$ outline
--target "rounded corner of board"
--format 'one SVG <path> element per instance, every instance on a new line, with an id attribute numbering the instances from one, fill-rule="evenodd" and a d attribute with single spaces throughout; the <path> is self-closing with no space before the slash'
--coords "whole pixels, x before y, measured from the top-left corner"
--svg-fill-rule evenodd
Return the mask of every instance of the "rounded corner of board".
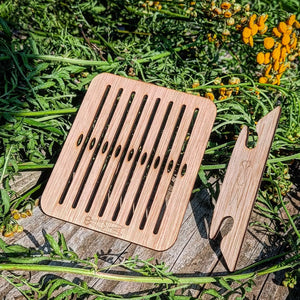
<path id="1" fill-rule="evenodd" d="M 50 213 L 49 209 L 49 206 L 47 204 L 47 200 L 43 198 L 46 198 L 44 197 L 43 196 L 43 194 L 40 200 L 39 206 L 42 212 L 49 216 L 54 216 Z"/>
<path id="2" fill-rule="evenodd" d="M 161 252 L 167 251 L 168 250 L 173 247 L 175 243 L 177 240 L 178 236 L 176 234 L 176 237 L 175 237 L 170 241 L 166 244 L 160 245 L 162 246 L 155 247 L 154 250 Z"/>
<path id="3" fill-rule="evenodd" d="M 108 77 L 115 76 L 109 73 L 103 72 L 104 73 L 100 73 L 93 78 L 91 82 L 92 84 L 92 82 L 96 82 L 106 80 L 104 79 Z"/>

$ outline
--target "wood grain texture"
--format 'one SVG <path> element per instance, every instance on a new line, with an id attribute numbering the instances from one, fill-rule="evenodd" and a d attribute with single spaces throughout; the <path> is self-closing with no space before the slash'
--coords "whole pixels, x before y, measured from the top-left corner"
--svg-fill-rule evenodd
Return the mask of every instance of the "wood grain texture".
<path id="1" fill-rule="evenodd" d="M 111 74 L 100 74 L 93 80 L 82 103 L 41 199 L 41 206 L 44 212 L 54 217 L 157 250 L 166 250 L 174 243 L 178 234 L 216 115 L 216 108 L 213 102 L 207 99 Z"/>
<path id="2" fill-rule="evenodd" d="M 211 241 L 207 238 L 208 232 L 208 225 L 211 221 L 213 208 L 210 196 L 205 190 L 193 196 L 187 208 L 179 234 L 175 244 L 168 251 L 159 252 L 133 244 L 69 223 L 47 216 L 36 206 L 33 216 L 20 220 L 20 224 L 26 228 L 24 232 L 4 240 L 11 244 L 17 243 L 24 246 L 38 248 L 47 252 L 47 246 L 43 235 L 43 231 L 56 237 L 57 230 L 63 233 L 69 246 L 76 251 L 80 258 L 92 257 L 96 252 L 100 255 L 99 268 L 108 267 L 112 264 L 120 262 L 127 258 L 136 254 L 145 259 L 152 257 L 160 262 L 164 261 L 171 271 L 175 273 L 188 276 L 195 275 L 203 276 L 211 274 L 218 274 L 226 272 L 223 262 L 219 260 L 220 254 L 217 241 Z M 272 242 L 268 241 L 268 236 L 254 227 L 248 227 L 243 244 L 237 267 L 239 269 L 260 260 L 280 253 L 280 250 L 271 236 Z M 138 294 L 143 291 L 152 289 L 156 286 L 146 284 L 136 285 L 129 283 L 102 280 L 67 274 L 47 274 L 38 272 L 31 274 L 31 282 L 37 282 L 44 276 L 48 278 L 59 276 L 77 282 L 82 279 L 86 280 L 89 286 L 111 293 L 132 294 Z M 277 272 L 276 281 L 273 276 L 261 276 L 255 280 L 256 285 L 252 291 L 247 294 L 248 299 L 264 300 L 269 298 L 271 290 L 272 295 L 276 295 L 276 299 L 298 299 L 295 297 L 287 298 L 289 294 L 289 289 L 282 286 Z M 20 300 L 25 298 L 5 280 L 0 278 L 0 299 L 7 300 Z M 299 198 L 292 200 L 288 209 L 292 215 L 299 212 Z M 184 294 L 198 297 L 201 291 L 202 286 L 191 286 Z M 263 223 L 269 221 L 253 211 L 251 220 Z M 28 186 L 31 176 L 27 177 L 24 171 L 24 185 Z M 30 273 L 22 272 L 23 277 L 29 278 Z M 212 299 L 212 296 L 206 295 L 202 299 Z M 215 287 L 207 285 L 206 288 Z M 35 184 L 34 180 L 31 185 Z"/>
<path id="3" fill-rule="evenodd" d="M 226 218 L 230 217 L 234 220 L 232 227 L 228 234 L 222 239 L 221 246 L 221 250 L 224 258 L 230 271 L 234 270 L 236 265 L 251 213 L 257 194 L 260 183 L 272 142 L 279 119 L 281 108 L 277 107 L 260 120 L 256 126 L 258 138 L 256 147 L 252 149 L 247 148 L 248 132 L 248 128 L 245 126 L 240 133 L 232 154 L 214 211 L 213 217 L 210 230 L 210 238 L 214 238 L 218 233 L 222 223 Z"/>

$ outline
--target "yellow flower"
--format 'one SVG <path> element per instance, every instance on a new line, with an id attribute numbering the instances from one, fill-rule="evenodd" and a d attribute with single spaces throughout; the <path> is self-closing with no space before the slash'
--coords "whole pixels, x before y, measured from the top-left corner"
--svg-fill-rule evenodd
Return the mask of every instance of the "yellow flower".
<path id="1" fill-rule="evenodd" d="M 279 60 L 281 52 L 281 44 L 279 44 L 279 46 L 272 51 L 272 58 L 275 60 Z"/>
<path id="2" fill-rule="evenodd" d="M 300 22 L 296 21 L 295 20 L 294 24 L 296 28 L 296 29 L 300 29 Z"/>
<path id="3" fill-rule="evenodd" d="M 245 38 L 249 38 L 250 37 L 252 32 L 250 28 L 249 27 L 245 27 L 242 33 L 242 36 Z"/>
<path id="4" fill-rule="evenodd" d="M 211 100 L 212 101 L 214 101 L 215 98 L 213 93 L 209 92 L 208 91 L 205 95 L 205 97 Z"/>
<path id="5" fill-rule="evenodd" d="M 268 79 L 265 77 L 260 77 L 259 79 L 259 83 L 262 83 L 263 84 L 268 82 Z"/>
<path id="6" fill-rule="evenodd" d="M 288 45 L 290 41 L 291 40 L 289 35 L 287 34 L 283 34 L 282 40 L 282 44 L 284 45 Z"/>
<path id="7" fill-rule="evenodd" d="M 258 20 L 257 23 L 259 31 L 260 30 L 262 30 L 265 26 L 265 21 L 267 20 L 268 16 L 269 15 L 261 15 Z"/>
<path id="8" fill-rule="evenodd" d="M 287 25 L 286 35 L 287 34 L 291 35 L 290 34 L 292 33 L 293 29 L 293 27 L 289 25 Z"/>
<path id="9" fill-rule="evenodd" d="M 282 47 L 280 57 L 280 61 L 284 61 L 286 58 L 287 53 L 286 48 L 287 47 Z"/>
<path id="10" fill-rule="evenodd" d="M 269 72 L 271 71 L 272 67 L 271 63 L 270 65 L 268 65 L 266 69 L 265 74 L 266 77 L 270 77 Z"/>
<path id="11" fill-rule="evenodd" d="M 292 41 L 290 42 L 292 42 L 290 46 L 291 49 L 296 49 L 297 45 L 297 42 L 298 40 L 296 36 L 294 37 L 293 37 Z"/>
<path id="12" fill-rule="evenodd" d="M 275 43 L 273 38 L 271 37 L 266 37 L 264 40 L 264 46 L 266 49 L 270 49 L 274 46 L 274 42 Z"/>
<path id="13" fill-rule="evenodd" d="M 242 17 L 240 21 L 242 25 L 243 24 L 247 22 L 247 17 Z"/>
<path id="14" fill-rule="evenodd" d="M 278 31 L 282 33 L 285 33 L 287 30 L 287 26 L 285 22 L 280 22 L 278 26 Z"/>
<path id="15" fill-rule="evenodd" d="M 279 75 L 280 74 L 284 72 L 286 70 L 287 66 L 285 64 L 281 64 L 278 70 Z"/>
<path id="16" fill-rule="evenodd" d="M 249 38 L 242 37 L 243 42 L 246 44 L 250 43 L 249 42 Z"/>
<path id="17" fill-rule="evenodd" d="M 219 100 L 223 100 L 227 99 L 227 96 L 221 96 L 217 99 Z"/>
<path id="18" fill-rule="evenodd" d="M 293 25 L 296 20 L 296 16 L 294 15 L 295 14 L 291 15 L 287 21 L 287 24 L 291 26 Z"/>
<path id="19" fill-rule="evenodd" d="M 226 11 L 224 14 L 225 19 L 226 18 L 230 18 L 232 15 L 233 14 L 229 11 Z"/>
<path id="20" fill-rule="evenodd" d="M 266 25 L 264 25 L 264 28 L 260 30 L 259 31 L 261 35 L 265 34 L 267 32 L 268 28 L 268 26 Z"/>
<path id="21" fill-rule="evenodd" d="M 277 81 L 277 85 L 280 85 L 280 79 L 282 75 L 283 74 L 277 74 L 276 77 Z"/>
<path id="22" fill-rule="evenodd" d="M 226 92 L 226 88 L 220 88 L 219 92 L 220 90 L 220 95 L 223 96 L 224 96 Z"/>
<path id="23" fill-rule="evenodd" d="M 232 95 L 233 90 L 231 89 L 227 89 L 226 92 L 226 96 L 229 97 Z"/>
<path id="24" fill-rule="evenodd" d="M 221 8 L 224 9 L 230 9 L 231 5 L 229 2 L 224 2 L 221 4 Z"/>
<path id="25" fill-rule="evenodd" d="M 290 51 L 290 46 L 289 45 L 285 45 L 286 51 L 288 53 L 290 53 L 291 49 Z"/>
<path id="26" fill-rule="evenodd" d="M 258 25 L 256 24 L 255 23 L 251 29 L 251 35 L 253 36 L 257 34 L 258 30 Z"/>
<path id="27" fill-rule="evenodd" d="M 217 36 L 215 33 L 213 36 L 209 33 L 207 36 L 208 36 L 208 41 L 210 42 L 214 42 L 216 40 Z"/>
<path id="28" fill-rule="evenodd" d="M 3 235 L 5 236 L 3 237 L 11 237 L 15 234 L 11 231 L 5 231 Z"/>
<path id="29" fill-rule="evenodd" d="M 279 31 L 275 26 L 272 30 L 272 31 L 275 36 L 280 38 L 282 35 L 281 31 L 280 33 Z"/>
<path id="30" fill-rule="evenodd" d="M 200 81 L 195 81 L 194 83 L 193 81 L 192 88 L 196 88 L 200 85 L 199 82 Z"/>
<path id="31" fill-rule="evenodd" d="M 265 59 L 264 58 L 264 53 L 263 52 L 259 52 L 257 55 L 256 59 L 258 64 L 263 64 Z"/>
<path id="32" fill-rule="evenodd" d="M 257 16 L 258 15 L 254 14 L 250 17 L 249 22 L 249 26 L 251 29 L 254 25 L 254 22 L 257 17 Z"/>
<path id="33" fill-rule="evenodd" d="M 264 64 L 269 64 L 270 62 L 270 52 L 266 52 L 268 53 L 265 53 L 264 58 Z"/>
<path id="34" fill-rule="evenodd" d="M 274 64 L 273 62 L 273 67 L 274 71 L 278 71 L 279 67 L 279 61 L 277 60 L 275 60 Z"/>
<path id="35" fill-rule="evenodd" d="M 242 25 L 241 24 L 237 24 L 235 27 L 237 31 L 238 29 L 238 31 L 242 29 Z"/>
<path id="36" fill-rule="evenodd" d="M 249 44 L 252 48 L 254 44 L 253 40 L 253 36 L 250 36 L 249 39 Z"/>

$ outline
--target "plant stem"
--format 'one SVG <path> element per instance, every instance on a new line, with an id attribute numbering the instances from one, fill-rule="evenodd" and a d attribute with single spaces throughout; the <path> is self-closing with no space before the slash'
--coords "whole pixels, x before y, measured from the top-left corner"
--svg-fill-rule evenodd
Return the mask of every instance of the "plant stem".
<path id="1" fill-rule="evenodd" d="M 72 114 L 77 112 L 78 110 L 78 108 L 68 108 L 64 109 L 53 110 L 43 111 L 33 111 L 35 112 L 27 111 L 13 112 L 10 114 L 14 116 L 29 117 L 35 117 L 49 115 L 55 115 L 68 114 Z"/>
<path id="2" fill-rule="evenodd" d="M 300 159 L 300 153 L 298 153 L 293 155 L 282 157 L 270 159 L 269 158 L 267 162 L 270 163 L 274 163 L 286 161 L 297 159 Z"/>
<path id="3" fill-rule="evenodd" d="M 5 161 L 2 171 L 2 172 L 0 180 L 0 184 L 2 183 L 5 175 L 6 169 L 7 169 L 10 156 L 11 150 L 12 150 L 12 146 L 10 146 L 10 147 L 7 154 L 6 153 Z"/>
<path id="4" fill-rule="evenodd" d="M 227 165 L 228 164 L 219 164 L 217 165 L 201 165 L 200 170 L 210 170 L 225 169 Z"/>
<path id="5" fill-rule="evenodd" d="M 198 43 L 194 42 L 189 44 L 188 44 L 181 47 L 177 47 L 173 49 L 171 50 L 173 51 L 166 51 L 153 56 L 139 59 L 135 60 L 136 63 L 144 63 L 157 60 L 171 55 L 171 54 L 175 52 L 179 52 L 183 50 L 185 50 L 191 47 L 196 45 Z"/>
<path id="6" fill-rule="evenodd" d="M 184 284 L 203 284 L 216 282 L 220 279 L 229 280 L 240 280 L 247 279 L 264 275 L 286 269 L 293 267 L 296 265 L 300 264 L 299 257 L 300 259 L 300 253 L 288 260 L 288 263 L 280 263 L 273 266 L 257 272 L 253 272 L 212 277 L 185 277 L 179 276 L 174 280 L 170 278 L 166 278 L 149 276 L 136 276 L 120 274 L 113 274 L 104 272 L 96 271 L 92 269 L 85 269 L 81 267 L 69 267 L 54 265 L 21 264 L 15 263 L 8 263 L 0 264 L 0 271 L 4 270 L 9 271 L 35 271 L 57 273 L 67 273 L 74 274 L 115 281 L 132 282 L 144 283 L 161 284 L 175 284 L 179 285 Z"/>

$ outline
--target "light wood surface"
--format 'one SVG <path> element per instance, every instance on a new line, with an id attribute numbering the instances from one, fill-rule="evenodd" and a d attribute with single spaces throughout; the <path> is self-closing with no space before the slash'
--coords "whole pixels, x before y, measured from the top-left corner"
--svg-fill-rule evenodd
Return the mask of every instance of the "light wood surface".
<path id="1" fill-rule="evenodd" d="M 256 197 L 271 145 L 279 119 L 281 108 L 277 107 L 260 120 L 256 127 L 258 138 L 255 148 L 251 149 L 247 148 L 248 132 L 248 128 L 245 126 L 240 133 L 232 154 L 214 211 L 213 217 L 210 230 L 210 238 L 215 238 L 223 222 L 227 218 L 232 217 L 233 223 L 231 230 L 223 238 L 221 244 L 221 250 L 228 267 L 232 272 L 235 268 L 251 213 Z"/>
<path id="2" fill-rule="evenodd" d="M 218 246 L 219 240 L 215 241 L 208 240 L 208 226 L 211 222 L 213 206 L 210 196 L 205 190 L 194 195 L 188 205 L 178 237 L 174 245 L 166 251 L 162 252 L 155 251 L 135 244 L 131 244 L 122 240 L 47 216 L 37 206 L 33 212 L 33 216 L 20 220 L 20 224 L 24 227 L 25 231 L 10 238 L 4 238 L 6 242 L 12 244 L 16 243 L 24 246 L 38 248 L 47 252 L 48 246 L 43 235 L 43 231 L 57 237 L 57 231 L 63 233 L 69 246 L 82 258 L 92 257 L 96 253 L 100 254 L 99 269 L 106 267 L 138 254 L 141 259 L 148 259 L 152 257 L 159 262 L 165 262 L 172 272 L 188 276 L 218 274 L 226 273 L 223 261 L 219 259 L 221 255 Z M 238 263 L 236 268 L 240 269 L 260 260 L 280 253 L 281 249 L 275 241 L 277 235 L 269 236 L 257 226 L 247 228 Z M 86 280 L 89 286 L 98 290 L 125 295 L 136 295 L 155 288 L 153 285 L 111 281 L 84 277 L 70 274 L 54 274 L 17 272 L 25 278 L 31 278 L 31 282 L 37 282 L 44 277 L 49 279 L 58 276 L 77 282 L 81 280 Z M 280 299 L 293 300 L 298 298 L 289 295 L 289 289 L 280 284 L 284 278 L 284 271 L 262 276 L 255 280 L 256 285 L 251 292 L 247 293 L 247 299 L 265 300 L 274 299 Z M 0 278 L 0 299 L 7 300 L 22 300 L 26 298 L 20 296 L 20 292 L 3 279 Z M 32 187 L 36 182 L 39 176 L 38 172 L 28 173 L 23 172 L 23 180 L 20 179 L 14 189 L 22 190 L 26 187 Z M 291 214 L 299 213 L 299 206 L 295 205 L 299 202 L 299 190 L 296 199 L 288 199 L 288 209 Z M 203 286 L 191 286 L 184 293 L 199 298 Z M 267 222 L 269 221 L 253 211 L 250 222 Z M 202 299 L 213 299 L 213 296 L 205 295 Z M 206 284 L 205 288 L 215 287 Z"/>
<path id="3" fill-rule="evenodd" d="M 211 131 L 216 115 L 216 108 L 213 102 L 207 99 L 111 74 L 100 74 L 93 80 L 82 103 L 41 199 L 41 207 L 45 213 L 57 218 L 157 250 L 167 250 L 176 240 Z"/>

